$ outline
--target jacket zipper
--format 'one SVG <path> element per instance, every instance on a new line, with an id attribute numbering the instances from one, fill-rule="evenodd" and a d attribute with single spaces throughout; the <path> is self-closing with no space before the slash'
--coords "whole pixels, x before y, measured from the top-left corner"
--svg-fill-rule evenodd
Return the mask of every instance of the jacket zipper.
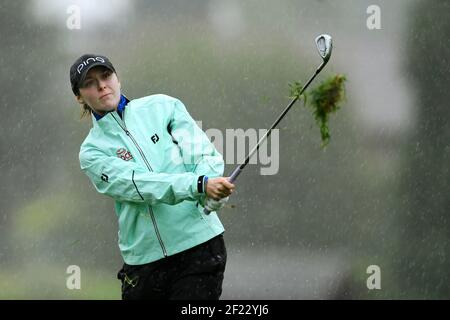
<path id="1" fill-rule="evenodd" d="M 112 113 L 111 114 L 120 127 L 124 130 L 127 136 L 131 139 L 138 150 L 146 165 L 150 172 L 154 172 L 152 168 L 148 162 L 142 150 L 135 139 L 134 138 L 131 134 L 126 127 L 125 121 L 122 118 L 123 126 L 121 124 Z M 155 228 L 156 234 L 164 255 L 164 257 L 167 257 L 167 252 L 161 237 L 152 208 L 148 206 L 150 210 L 150 214 L 154 228 Z M 122 117 L 124 117 L 125 110 L 124 109 Z"/>

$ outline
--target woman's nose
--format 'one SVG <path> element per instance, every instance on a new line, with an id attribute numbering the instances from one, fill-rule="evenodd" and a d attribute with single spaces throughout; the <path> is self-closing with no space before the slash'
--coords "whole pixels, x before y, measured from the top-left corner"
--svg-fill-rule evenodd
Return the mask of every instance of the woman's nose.
<path id="1" fill-rule="evenodd" d="M 106 82 L 102 80 L 98 80 L 98 89 L 101 90 L 106 88 Z"/>

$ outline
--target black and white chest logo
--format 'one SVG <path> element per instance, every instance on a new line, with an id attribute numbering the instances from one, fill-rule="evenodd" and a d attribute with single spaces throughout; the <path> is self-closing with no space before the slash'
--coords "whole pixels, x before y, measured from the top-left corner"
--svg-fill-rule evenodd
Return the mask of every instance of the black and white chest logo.
<path id="1" fill-rule="evenodd" d="M 107 177 L 109 176 L 103 173 L 101 176 L 101 180 L 105 182 L 108 182 L 109 177 Z"/>
<path id="2" fill-rule="evenodd" d="M 159 140 L 159 136 L 155 133 L 152 137 L 151 135 L 151 139 L 154 144 L 156 144 Z"/>

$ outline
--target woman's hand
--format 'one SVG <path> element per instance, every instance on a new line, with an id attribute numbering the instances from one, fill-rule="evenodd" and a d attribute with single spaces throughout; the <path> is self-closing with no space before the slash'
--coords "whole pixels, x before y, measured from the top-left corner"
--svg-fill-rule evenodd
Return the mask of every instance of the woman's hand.
<path id="1" fill-rule="evenodd" d="M 217 211 L 223 208 L 228 201 L 230 197 L 226 197 L 221 199 L 217 201 L 213 199 L 208 197 L 207 199 L 204 207 L 210 212 L 215 211 Z"/>
<path id="2" fill-rule="evenodd" d="M 207 196 L 215 200 L 219 200 L 223 198 L 227 197 L 234 192 L 235 185 L 229 182 L 227 177 L 219 177 L 217 178 L 209 178 L 206 185 L 206 192 Z"/>

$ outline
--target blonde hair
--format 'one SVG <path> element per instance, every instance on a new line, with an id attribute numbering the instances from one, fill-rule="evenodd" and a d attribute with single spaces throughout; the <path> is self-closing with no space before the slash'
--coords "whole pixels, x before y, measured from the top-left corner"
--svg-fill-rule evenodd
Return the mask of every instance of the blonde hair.
<path id="1" fill-rule="evenodd" d="M 85 103 L 82 105 L 81 106 L 81 114 L 80 119 L 83 119 L 84 117 L 89 118 L 92 113 L 92 109 Z"/>

